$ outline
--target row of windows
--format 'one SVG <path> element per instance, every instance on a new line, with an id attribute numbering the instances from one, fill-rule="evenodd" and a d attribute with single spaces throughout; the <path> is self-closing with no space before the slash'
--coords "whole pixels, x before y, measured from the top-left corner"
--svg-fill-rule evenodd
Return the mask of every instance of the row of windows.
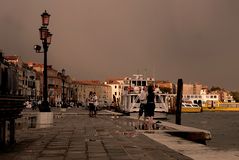
<path id="1" fill-rule="evenodd" d="M 122 86 L 118 86 L 119 90 L 121 87 Z M 117 85 L 116 84 L 115 89 L 117 89 Z"/>
<path id="2" fill-rule="evenodd" d="M 125 81 L 123 82 L 127 85 L 134 86 L 141 86 L 154 85 L 155 82 L 152 80 L 130 80 L 132 81 L 127 80 L 129 81 Z"/>
<path id="3" fill-rule="evenodd" d="M 202 98 L 202 96 L 194 95 L 187 95 L 182 97 L 186 98 Z"/>
<path id="4" fill-rule="evenodd" d="M 119 91 L 118 93 L 119 97 L 121 94 Z M 117 92 L 115 92 L 115 96 L 117 96 Z"/>
<path id="5" fill-rule="evenodd" d="M 131 84 L 132 82 L 132 86 L 146 86 L 146 81 L 138 80 L 132 80 Z"/>
<path id="6" fill-rule="evenodd" d="M 182 97 L 187 98 L 202 98 L 202 96 L 200 95 L 185 95 Z M 206 97 L 207 99 L 212 98 L 216 98 L 219 96 L 215 95 L 207 95 Z"/>

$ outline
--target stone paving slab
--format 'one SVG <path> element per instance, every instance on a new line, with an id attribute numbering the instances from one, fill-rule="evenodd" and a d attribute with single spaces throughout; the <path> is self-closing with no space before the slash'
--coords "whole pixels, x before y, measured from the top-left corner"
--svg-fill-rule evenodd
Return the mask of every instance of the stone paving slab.
<path id="1" fill-rule="evenodd" d="M 166 160 L 170 159 L 174 160 L 179 159 L 186 160 L 190 158 L 183 155 L 170 149 L 164 145 L 157 142 L 138 132 L 133 127 L 121 122 L 128 120 L 126 118 L 120 117 L 108 116 L 103 114 L 99 115 L 95 118 L 91 118 L 86 114 L 82 114 L 80 109 L 78 110 L 79 114 L 74 115 L 70 114 L 55 118 L 53 127 L 44 129 L 33 128 L 26 130 L 17 130 L 16 135 L 17 144 L 13 148 L 8 150 L 8 152 L 0 152 L 0 160 L 17 160 L 21 159 L 28 160 L 34 159 L 45 160 L 55 160 L 53 159 L 62 160 L 80 159 L 99 160 L 141 160 L 139 159 L 150 160 L 159 159 Z"/>

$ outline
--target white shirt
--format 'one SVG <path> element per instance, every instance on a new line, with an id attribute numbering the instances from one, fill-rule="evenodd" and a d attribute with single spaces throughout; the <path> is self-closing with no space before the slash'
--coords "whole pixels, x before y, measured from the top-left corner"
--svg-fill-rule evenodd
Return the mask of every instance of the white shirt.
<path id="1" fill-rule="evenodd" d="M 144 104 L 148 103 L 147 102 L 147 93 L 143 90 L 141 90 L 141 92 L 139 96 L 140 102 Z"/>
<path id="2" fill-rule="evenodd" d="M 95 94 L 94 99 L 94 105 L 97 106 L 98 106 L 98 98 Z"/>

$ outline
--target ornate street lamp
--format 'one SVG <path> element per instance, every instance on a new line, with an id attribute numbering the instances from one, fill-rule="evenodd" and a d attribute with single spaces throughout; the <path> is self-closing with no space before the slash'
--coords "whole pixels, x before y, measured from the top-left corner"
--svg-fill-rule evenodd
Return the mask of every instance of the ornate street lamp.
<path id="1" fill-rule="evenodd" d="M 39 29 L 40 37 L 41 42 L 42 40 L 43 52 L 41 50 L 41 46 L 37 45 L 34 46 L 34 49 L 39 53 L 44 53 L 44 72 L 43 91 L 43 102 L 41 107 L 39 108 L 40 112 L 50 112 L 49 104 L 47 99 L 48 97 L 48 91 L 47 74 L 47 54 L 49 46 L 51 43 L 52 34 L 50 33 L 48 28 L 50 15 L 46 11 L 41 15 L 42 19 L 42 25 Z"/>
<path id="2" fill-rule="evenodd" d="M 62 102 L 63 100 L 62 108 L 65 108 L 65 91 L 64 93 L 65 88 L 64 83 L 65 85 L 65 69 L 62 69 L 62 83 L 63 87 L 62 94 Z"/>
<path id="3" fill-rule="evenodd" d="M 50 16 L 47 12 L 46 9 L 44 13 L 43 12 L 41 16 L 42 18 L 42 25 L 44 26 L 48 26 L 49 22 Z"/>

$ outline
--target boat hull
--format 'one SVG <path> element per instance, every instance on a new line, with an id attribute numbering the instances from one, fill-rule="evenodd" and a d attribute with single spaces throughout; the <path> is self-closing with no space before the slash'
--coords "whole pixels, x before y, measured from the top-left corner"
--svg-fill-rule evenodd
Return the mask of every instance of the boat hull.
<path id="1" fill-rule="evenodd" d="M 216 111 L 219 112 L 239 112 L 239 108 L 235 108 L 223 107 L 203 107 L 202 109 L 203 111 L 216 112 Z"/>
<path id="2" fill-rule="evenodd" d="M 186 108 L 188 107 L 182 107 L 182 108 L 181 112 L 186 113 L 200 113 L 202 111 L 201 107 L 194 107 L 188 108 L 190 107 Z"/>

